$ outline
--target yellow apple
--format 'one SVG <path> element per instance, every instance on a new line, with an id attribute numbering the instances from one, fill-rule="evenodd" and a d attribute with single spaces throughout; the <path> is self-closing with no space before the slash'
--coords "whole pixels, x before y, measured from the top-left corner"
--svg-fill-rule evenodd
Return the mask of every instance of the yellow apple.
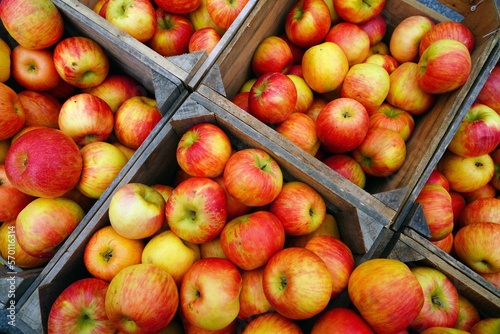
<path id="1" fill-rule="evenodd" d="M 11 53 L 11 50 L 9 46 L 4 40 L 0 38 L 0 82 L 6 82 L 10 77 L 10 67 L 11 61 L 10 57 Z"/>

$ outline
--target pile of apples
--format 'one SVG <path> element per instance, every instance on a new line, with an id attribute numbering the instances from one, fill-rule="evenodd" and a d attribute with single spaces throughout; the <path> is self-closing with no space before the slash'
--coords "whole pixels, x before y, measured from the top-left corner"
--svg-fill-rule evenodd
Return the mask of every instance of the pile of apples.
<path id="1" fill-rule="evenodd" d="M 231 100 L 237 105 L 268 125 L 363 189 L 369 177 L 380 178 L 387 177 L 399 170 L 406 158 L 406 142 L 413 133 L 416 117 L 421 117 L 433 106 L 440 95 L 456 90 L 466 82 L 471 72 L 471 53 L 474 47 L 474 35 L 464 24 L 452 21 L 437 23 L 424 15 L 413 15 L 399 22 L 390 35 L 386 34 L 387 26 L 383 13 L 385 1 L 300 0 L 296 3 L 285 16 L 283 34 L 269 36 L 262 40 L 253 54 L 251 66 L 254 77 L 249 78 Z"/>
<path id="2" fill-rule="evenodd" d="M 421 266 L 410 267 L 397 259 L 370 259 L 357 266 L 349 247 L 340 239 L 333 216 L 327 213 L 324 201 L 320 194 L 304 182 L 284 180 L 281 166 L 263 150 L 254 147 L 234 150 L 229 139 L 222 129 L 211 123 L 197 123 L 181 136 L 176 153 L 179 169 L 171 184 L 127 183 L 111 196 L 108 213 L 110 224 L 100 228 L 90 238 L 83 252 L 83 262 L 90 275 L 71 284 L 63 290 L 52 305 L 48 320 L 48 333 L 72 332 L 76 333 L 83 328 L 100 328 L 102 333 L 159 333 L 266 333 L 270 332 L 303 333 L 305 327 L 311 327 L 311 333 L 330 333 L 334 330 L 347 333 L 401 332 L 406 329 L 418 331 L 433 327 L 456 327 L 467 331 L 482 320 L 479 326 L 498 326 L 500 319 L 481 319 L 477 310 L 469 300 L 459 295 L 452 281 L 437 269 Z M 332 306 L 332 302 L 339 302 L 342 306 Z M 379 296 L 375 300 L 365 296 Z"/>
<path id="3" fill-rule="evenodd" d="M 165 57 L 180 55 L 191 52 L 204 51 L 209 55 L 227 30 L 238 16 L 249 0 L 235 0 L 230 2 L 222 0 L 98 0 L 91 7 L 95 12 L 120 29 Z"/>
<path id="4" fill-rule="evenodd" d="M 126 74 L 110 71 L 110 61 L 101 46 L 91 39 L 81 36 L 66 36 L 63 18 L 58 10 L 50 0 L 3 0 L 0 4 L 0 18 L 8 34 L 0 42 L 0 220 L 2 223 L 1 256 L 11 264 L 23 268 L 30 268 L 47 262 L 82 219 L 84 215 L 109 186 L 162 117 L 155 101 L 137 81 Z M 16 240 L 11 238 L 14 231 Z M 15 253 L 11 248 L 15 243 Z"/>
<path id="5" fill-rule="evenodd" d="M 500 237 L 500 107 L 498 97 L 500 93 L 500 66 L 496 64 L 476 99 L 459 125 L 455 134 L 442 157 L 428 179 L 416 200 L 422 207 L 430 232 L 430 241 L 444 251 L 457 258 L 494 285 L 500 288 L 500 249 L 497 244 Z"/>

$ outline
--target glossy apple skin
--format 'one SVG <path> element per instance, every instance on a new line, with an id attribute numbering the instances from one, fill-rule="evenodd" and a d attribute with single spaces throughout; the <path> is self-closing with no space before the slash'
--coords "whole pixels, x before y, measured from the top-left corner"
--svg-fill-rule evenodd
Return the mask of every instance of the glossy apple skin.
<path id="1" fill-rule="evenodd" d="M 239 298 L 240 308 L 238 315 L 238 318 L 245 321 L 248 321 L 256 316 L 272 310 L 271 306 L 265 296 L 262 284 L 263 273 L 264 271 L 264 266 L 251 270 L 241 270 L 242 282 L 242 287 Z"/>
<path id="2" fill-rule="evenodd" d="M 474 49 L 475 41 L 474 35 L 467 26 L 460 22 L 451 21 L 437 22 L 431 29 L 424 34 L 420 41 L 419 48 L 419 54 L 422 55 L 425 50 L 435 41 L 441 39 L 453 39 L 458 41 L 465 45 L 470 53 L 472 53 Z"/>
<path id="3" fill-rule="evenodd" d="M 154 0 L 155 4 L 166 11 L 173 13 L 182 14 L 187 14 L 197 9 L 201 4 L 201 0 L 177 0 L 173 1 L 167 0 Z"/>
<path id="4" fill-rule="evenodd" d="M 58 42 L 64 33 L 64 22 L 61 14 L 55 5 L 50 0 L 7 0 L 1 2 L 0 9 L 0 18 L 8 33 L 21 45 L 27 48 L 34 49 L 43 49 L 51 46 Z"/>
<path id="5" fill-rule="evenodd" d="M 214 28 L 210 27 L 205 27 L 197 30 L 193 33 L 189 41 L 188 48 L 188 52 L 192 53 L 199 51 L 205 51 L 207 55 L 210 55 L 219 42 L 221 38 L 221 36 L 218 31 Z"/>
<path id="6" fill-rule="evenodd" d="M 59 128 L 58 120 L 60 109 L 62 105 L 60 101 L 52 94 L 45 92 L 39 92 L 31 90 L 25 90 L 18 93 L 18 96 L 22 103 L 25 114 L 25 127 L 34 125 L 55 128 Z"/>
<path id="7" fill-rule="evenodd" d="M 243 332 L 243 333 L 247 334 L 270 333 L 279 329 L 281 333 L 294 334 L 300 334 L 304 332 L 302 330 L 296 322 L 281 315 L 275 312 L 271 312 L 260 315 L 254 318 L 248 323 Z"/>
<path id="8" fill-rule="evenodd" d="M 222 174 L 214 178 L 214 179 L 223 189 L 225 193 L 226 197 L 227 209 L 227 222 L 237 217 L 250 213 L 253 207 L 248 206 L 237 200 L 228 192 L 224 183 L 224 178 Z"/>
<path id="9" fill-rule="evenodd" d="M 278 36 L 268 36 L 261 41 L 254 52 L 251 62 L 252 70 L 257 78 L 266 73 L 275 72 L 279 72 L 285 74 L 287 74 L 293 62 L 293 55 L 288 43 Z"/>
<path id="10" fill-rule="evenodd" d="M 480 91 L 476 99 L 477 102 L 487 105 L 491 108 L 495 110 L 500 115 L 500 103 L 498 100 L 498 92 L 500 92 L 500 65 L 496 65 L 492 70 L 486 81 Z"/>
<path id="11" fill-rule="evenodd" d="M 298 1 L 289 11 L 285 19 L 285 31 L 286 35 L 293 44 L 303 48 L 307 48 L 320 43 L 323 41 L 330 28 L 331 22 L 330 10 L 324 1 L 314 0 L 304 0 L 302 1 Z"/>
<path id="12" fill-rule="evenodd" d="M 352 66 L 363 62 L 369 54 L 370 46 L 370 39 L 366 31 L 356 24 L 348 22 L 341 22 L 332 26 L 329 30 L 324 39 L 325 42 L 333 42 L 342 48 L 348 60 L 349 66 Z"/>
<path id="13" fill-rule="evenodd" d="M 339 16 L 344 20 L 348 22 L 356 23 L 356 24 L 365 22 L 380 14 L 385 6 L 385 0 L 364 1 L 356 0 L 333 0 L 333 4 L 336 11 Z"/>
<path id="14" fill-rule="evenodd" d="M 220 27 L 214 22 L 209 13 L 207 7 L 207 0 L 201 0 L 199 6 L 194 10 L 187 13 L 187 17 L 189 18 L 193 25 L 196 31 L 203 28 L 208 27 L 215 29 L 222 37 L 226 31 L 226 30 Z M 168 3 L 173 3 L 169 0 L 167 0 Z"/>
<path id="15" fill-rule="evenodd" d="M 454 224 L 453 223 L 453 213 L 451 197 L 446 189 L 440 185 L 436 184 L 425 184 L 416 199 L 415 202 L 421 205 L 431 235 L 429 240 L 436 241 L 444 238 L 453 231 Z"/>
<path id="16" fill-rule="evenodd" d="M 332 333 L 330 332 L 339 331 L 345 333 L 372 334 L 374 333 L 373 331 L 361 316 L 355 311 L 349 308 L 343 307 L 335 307 L 326 311 L 315 321 L 311 330 L 311 334 Z"/>
<path id="17" fill-rule="evenodd" d="M 433 241 L 429 241 L 433 244 L 440 249 L 446 253 L 451 254 L 453 250 L 454 235 L 453 233 L 449 233 L 448 235 L 443 238 L 439 240 Z"/>
<path id="18" fill-rule="evenodd" d="M 445 176 L 436 169 L 432 169 L 431 173 L 425 183 L 426 184 L 436 184 L 440 185 L 448 191 L 450 191 L 449 185 L 449 181 L 445 178 Z"/>
<path id="19" fill-rule="evenodd" d="M 364 62 L 367 63 L 371 63 L 376 64 L 382 66 L 390 75 L 400 64 L 395 58 L 388 54 L 371 54 L 366 58 Z"/>
<path id="20" fill-rule="evenodd" d="M 500 199 L 496 198 L 480 198 L 466 204 L 460 213 L 459 218 L 458 216 L 459 227 L 486 222 L 491 222 L 500 223 Z"/>
<path id="21" fill-rule="evenodd" d="M 317 136 L 315 121 L 305 113 L 294 112 L 276 127 L 276 131 L 310 154 L 314 156 L 319 149 L 321 143 Z"/>
<path id="22" fill-rule="evenodd" d="M 178 309 L 179 297 L 178 289 L 172 277 L 165 271 L 159 267 L 151 264 L 135 264 L 127 267 L 121 270 L 113 279 L 109 285 L 105 300 L 105 310 L 109 320 L 113 323 L 116 328 L 125 333 L 141 332 L 146 333 L 151 333 L 158 332 L 163 328 L 167 326 L 174 317 Z"/>
<path id="23" fill-rule="evenodd" d="M 236 0 L 229 3 L 224 0 L 206 0 L 207 11 L 215 24 L 225 30 L 229 29 L 231 25 L 241 12 L 244 8 L 248 2 L 248 0 Z"/>
<path id="24" fill-rule="evenodd" d="M 104 9 L 102 9 L 105 19 L 123 31 L 139 41 L 144 43 L 151 39 L 155 32 L 156 28 L 156 23 L 155 8 L 150 0 L 109 0 Z"/>
<path id="25" fill-rule="evenodd" d="M 26 48 L 18 44 L 12 51 L 11 56 L 11 75 L 20 85 L 29 90 L 44 91 L 55 88 L 59 83 L 61 79 L 55 68 L 53 58 L 53 51 L 48 48 L 35 50 Z"/>
<path id="26" fill-rule="evenodd" d="M 79 181 L 83 167 L 83 159 L 77 146 L 73 140 L 67 135 L 56 129 L 50 128 L 39 128 L 28 132 L 18 138 L 11 146 L 7 155 L 5 163 L 6 173 L 12 184 L 25 193 L 37 197 L 59 197 L 77 185 Z"/>
<path id="27" fill-rule="evenodd" d="M 435 24 L 433 20 L 424 15 L 411 15 L 397 24 L 390 38 L 389 46 L 391 55 L 400 63 L 409 62 L 417 62 L 419 57 L 419 51 L 420 41 L 427 32 L 430 31 Z"/>
<path id="28" fill-rule="evenodd" d="M 376 45 L 378 43 L 382 41 L 385 36 L 387 29 L 387 23 L 383 15 L 379 14 L 366 21 L 358 24 L 362 29 L 366 31 L 369 37 L 370 41 L 370 46 Z"/>
<path id="29" fill-rule="evenodd" d="M 156 29 L 154 35 L 147 41 L 147 45 L 164 57 L 181 55 L 189 52 L 189 42 L 191 37 L 195 31 L 191 21 L 184 15 L 171 13 L 167 12 L 161 8 L 156 8 L 155 12 L 156 18 Z"/>
<path id="30" fill-rule="evenodd" d="M 295 113 L 304 113 L 308 110 L 312 103 L 314 96 L 314 94 L 310 87 L 307 84 L 303 78 L 301 69 L 301 65 L 293 65 L 290 72 L 288 73 L 288 77 L 293 81 L 296 87 L 297 91 L 297 101 L 294 110 Z"/>
<path id="31" fill-rule="evenodd" d="M 368 260 L 362 263 L 355 268 L 350 277 L 348 285 L 348 293 L 351 300 L 356 308 L 364 319 L 375 332 L 389 332 L 396 333 L 406 329 L 419 312 L 424 303 L 424 294 L 420 283 L 407 265 L 399 260 L 379 258 Z M 364 296 L 377 296 L 377 298 L 367 298 Z M 391 285 L 391 290 L 386 288 Z M 404 294 L 405 298 L 399 298 Z"/>
<path id="32" fill-rule="evenodd" d="M 9 139 L 22 129 L 25 123 L 26 116 L 25 115 L 24 108 L 16 92 L 11 88 L 3 83 L 0 83 L 0 140 L 4 140 Z"/>
<path id="33" fill-rule="evenodd" d="M 109 284 L 108 282 L 97 278 L 82 278 L 72 283 L 61 292 L 52 305 L 48 317 L 47 324 L 48 332 L 55 333 L 71 332 L 76 333 L 85 330 L 91 329 L 96 332 L 106 334 L 110 334 L 115 333 L 115 326 L 109 321 L 105 311 L 105 299 Z"/>
<path id="34" fill-rule="evenodd" d="M 410 113 L 405 110 L 395 107 L 384 101 L 377 109 L 370 113 L 370 127 L 380 127 L 392 130 L 400 134 L 406 143 L 413 133 L 415 125 L 415 122 L 413 117 Z"/>
<path id="35" fill-rule="evenodd" d="M 482 319 L 471 328 L 470 331 L 471 334 L 492 333 L 498 332 L 500 329 L 500 318 L 484 318 L 486 319 Z"/>
<path id="36" fill-rule="evenodd" d="M 366 175 L 360 164 L 355 160 L 353 159 L 351 155 L 345 154 L 333 154 L 335 155 L 330 155 L 323 159 L 322 162 L 353 183 L 359 187 L 363 189 L 366 184 Z"/>
<path id="37" fill-rule="evenodd" d="M 15 220 L 20 211 L 28 204 L 36 198 L 36 197 L 26 194 L 22 192 L 14 186 L 8 178 L 5 171 L 5 165 L 1 164 L 0 167 L 0 201 L 3 203 L 0 207 L 0 222 L 6 222 L 11 220 Z"/>
<path id="38" fill-rule="evenodd" d="M 477 309 L 471 301 L 465 297 L 460 294 L 458 298 L 459 308 L 458 318 L 454 327 L 461 330 L 468 331 L 481 319 L 480 315 Z"/>

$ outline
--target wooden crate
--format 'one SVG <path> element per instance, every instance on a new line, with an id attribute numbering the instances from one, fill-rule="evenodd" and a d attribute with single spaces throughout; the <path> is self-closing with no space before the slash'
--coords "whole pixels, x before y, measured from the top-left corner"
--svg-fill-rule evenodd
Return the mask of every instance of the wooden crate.
<path id="1" fill-rule="evenodd" d="M 225 49 L 237 31 L 243 23 L 257 2 L 257 0 L 250 0 L 231 26 L 224 34 L 218 44 L 209 56 L 204 52 L 198 52 L 169 57 L 162 56 L 144 44 L 133 38 L 91 10 L 99 0 L 52 0 L 75 26 L 98 41 L 113 40 L 109 53 L 121 56 L 125 53 L 136 61 L 147 65 L 146 67 L 137 69 L 137 74 L 149 77 L 149 69 L 154 67 L 163 77 L 181 80 L 188 90 L 193 90 L 198 84 L 207 71 L 212 67 L 220 53 Z"/>
<path id="2" fill-rule="evenodd" d="M 235 150 L 253 146 L 265 150 L 280 164 L 286 180 L 299 180 L 307 183 L 317 190 L 324 198 L 327 204 L 327 210 L 335 216 L 342 239 L 351 249 L 358 260 L 368 249 L 366 245 L 376 239 L 382 227 L 378 220 L 359 210 L 329 188 L 330 181 L 326 180 L 305 162 L 292 155 L 272 140 L 277 133 L 266 130 L 261 132 L 242 120 L 228 113 L 216 103 L 194 91 L 186 100 L 170 120 L 162 120 L 162 129 L 147 148 L 145 153 L 136 160 L 133 167 L 119 181 L 113 192 L 129 182 L 139 182 L 151 185 L 159 183 L 171 184 L 178 167 L 175 157 L 176 147 L 181 135 L 193 125 L 203 122 L 209 122 L 219 125 L 228 135 Z M 96 211 L 92 219 L 78 235 L 67 250 L 59 256 L 57 263 L 40 281 L 36 282 L 36 288 L 29 294 L 25 294 L 18 313 L 18 318 L 39 333 L 45 324 L 53 301 L 63 289 L 76 279 L 88 275 L 83 264 L 83 251 L 90 237 L 99 229 L 109 224 L 108 209 L 112 193 Z"/>
<path id="3" fill-rule="evenodd" d="M 435 165 L 437 154 L 444 144 L 442 140 L 451 126 L 456 126 L 474 100 L 478 92 L 474 85 L 481 87 L 487 77 L 481 72 L 486 65 L 493 66 L 486 60 L 494 52 L 500 38 L 500 4 L 496 1 L 483 1 L 471 12 L 471 0 L 439 0 L 445 5 L 451 8 L 464 17 L 462 21 L 474 34 L 476 45 L 471 55 L 473 67 L 468 81 L 458 90 L 440 96 L 434 106 L 422 116 L 414 117 L 416 122 L 414 133 L 407 143 L 407 158 L 399 171 L 386 178 L 370 179 L 365 189 L 360 189 L 349 182 L 341 182 L 337 173 L 324 168 L 321 162 L 301 150 L 286 139 L 280 140 L 280 144 L 296 156 L 322 172 L 327 179 L 333 180 L 352 203 L 356 202 L 368 206 L 373 206 L 386 217 L 395 230 L 399 229 L 422 185 L 422 179 L 426 179 Z M 258 44 L 266 37 L 284 33 L 284 17 L 297 0 L 278 0 L 274 2 L 260 1 L 226 49 L 219 57 L 212 71 L 205 77 L 203 84 L 231 100 L 238 92 L 244 83 L 253 76 L 251 68 L 251 59 Z M 428 16 L 436 22 L 441 22 L 449 19 L 415 0 L 387 0 L 383 13 L 388 25 L 387 37 L 397 24 L 407 17 L 419 14 Z M 201 93 L 210 96 L 214 95 L 206 89 Z M 387 206 L 383 211 L 380 206 Z M 260 127 L 265 126 L 262 122 Z"/>

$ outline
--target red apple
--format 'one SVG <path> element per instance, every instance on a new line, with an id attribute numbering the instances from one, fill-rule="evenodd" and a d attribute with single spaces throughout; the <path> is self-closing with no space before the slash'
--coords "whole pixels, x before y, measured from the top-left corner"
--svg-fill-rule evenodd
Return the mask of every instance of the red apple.
<path id="1" fill-rule="evenodd" d="M 237 217 L 250 213 L 252 207 L 248 206 L 237 200 L 228 192 L 224 183 L 224 178 L 222 174 L 212 179 L 215 181 L 222 187 L 224 191 L 226 196 L 227 210 L 227 222 Z"/>
<path id="2" fill-rule="evenodd" d="M 389 129 L 399 133 L 405 142 L 410 138 L 414 131 L 415 123 L 413 116 L 405 110 L 393 106 L 387 102 L 383 102 L 379 107 L 370 113 L 369 118 L 369 123 L 370 127 L 377 127 Z"/>
<path id="3" fill-rule="evenodd" d="M 185 15 L 170 13 L 161 8 L 156 8 L 155 12 L 156 18 L 156 29 L 154 35 L 147 41 L 147 45 L 164 57 L 181 55 L 189 52 L 189 41 L 195 30 L 189 19 Z"/>
<path id="4" fill-rule="evenodd" d="M 454 224 L 453 223 L 453 213 L 451 197 L 446 189 L 440 185 L 436 184 L 425 184 L 415 200 L 415 203 L 420 203 L 430 231 L 430 240 L 433 241 L 439 240 L 444 238 L 453 231 Z"/>
<path id="5" fill-rule="evenodd" d="M 500 66 L 498 63 L 491 71 L 484 84 L 476 98 L 476 102 L 484 104 L 495 110 L 496 112 L 500 114 L 500 103 L 498 99 L 498 93 L 500 90 Z"/>
<path id="6" fill-rule="evenodd" d="M 500 288 L 500 272 L 496 273 L 488 274 L 480 274 L 481 278 L 482 276 L 483 278 L 494 286 L 498 288 Z"/>
<path id="7" fill-rule="evenodd" d="M 115 26 L 140 42 L 147 42 L 154 34 L 156 30 L 156 22 L 155 9 L 151 0 L 109 0 L 105 8 L 104 17 Z"/>
<path id="8" fill-rule="evenodd" d="M 229 29 L 231 25 L 236 19 L 248 2 L 248 0 L 206 0 L 206 4 L 207 10 L 210 16 L 216 25 L 225 30 Z"/>
<path id="9" fill-rule="evenodd" d="M 154 2 L 158 7 L 162 8 L 166 11 L 173 13 L 182 14 L 187 14 L 197 9 L 201 5 L 201 0 L 177 0 L 173 1 L 167 0 L 154 0 Z"/>
<path id="10" fill-rule="evenodd" d="M 249 111 L 249 102 L 248 98 L 249 96 L 249 92 L 247 91 L 243 92 L 241 92 L 236 94 L 231 100 L 232 103 L 239 107 L 243 110 L 247 112 Z"/>
<path id="11" fill-rule="evenodd" d="M 288 45 L 289 46 L 291 51 L 292 51 L 293 59 L 292 64 L 295 65 L 301 65 L 303 55 L 305 52 L 307 48 L 301 47 L 295 44 L 290 40 L 286 34 L 286 32 L 278 36 L 283 39 Z"/>
<path id="12" fill-rule="evenodd" d="M 188 52 L 192 53 L 199 51 L 205 51 L 207 55 L 210 55 L 213 50 L 217 45 L 221 39 L 221 36 L 217 30 L 211 27 L 205 27 L 195 31 L 191 36 L 189 41 L 188 48 Z"/>
<path id="13" fill-rule="evenodd" d="M 301 148 L 313 156 L 317 153 L 321 143 L 317 137 L 316 124 L 314 120 L 311 117 L 304 113 L 293 112 L 282 122 L 278 124 L 275 130 Z"/>
<path id="14" fill-rule="evenodd" d="M 420 41 L 419 48 L 419 54 L 422 55 L 425 50 L 434 42 L 441 39 L 452 39 L 456 40 L 460 42 L 466 46 L 470 53 L 473 51 L 475 42 L 474 36 L 470 29 L 464 24 L 460 22 L 452 21 L 437 22 L 431 29 L 424 34 Z"/>
<path id="15" fill-rule="evenodd" d="M 339 16 L 344 20 L 348 22 L 356 23 L 356 24 L 365 22 L 380 14 L 385 6 L 385 0 L 371 0 L 367 1 L 355 0 L 333 0 L 333 4 L 336 11 Z"/>
<path id="16" fill-rule="evenodd" d="M 253 73 L 258 77 L 262 76 L 264 74 L 274 72 L 280 72 L 286 75 L 293 63 L 293 54 L 287 42 L 283 39 L 277 36 L 272 35 L 265 38 L 259 43 L 252 56 L 251 65 Z"/>
<path id="17" fill-rule="evenodd" d="M 80 179 L 83 167 L 83 159 L 77 146 L 71 138 L 59 130 L 50 128 L 39 128 L 28 132 L 18 138 L 11 146 L 7 155 L 5 163 L 6 175 L 14 186 L 23 192 L 30 195 L 38 197 L 59 197 L 77 185 Z"/>
<path id="18" fill-rule="evenodd" d="M 341 47 L 347 57 L 349 66 L 361 63 L 365 60 L 369 53 L 370 45 L 370 39 L 367 33 L 358 24 L 347 22 L 341 22 L 332 26 L 329 30 L 324 39 L 325 42 L 332 42 Z"/>
<path id="19" fill-rule="evenodd" d="M 431 243 L 446 253 L 451 254 L 453 250 L 454 235 L 453 233 L 449 233 L 443 238 L 439 240 L 430 241 Z"/>
<path id="20" fill-rule="evenodd" d="M 3 164 L 0 164 L 0 200 L 2 204 L 0 207 L 0 222 L 6 222 L 11 220 L 15 220 L 19 212 L 28 204 L 35 199 L 35 197 L 22 192 L 14 186 L 8 178 L 6 174 L 5 167 Z"/>
<path id="21" fill-rule="evenodd" d="M 324 158 L 322 162 L 335 171 L 359 187 L 363 189 L 366 184 L 366 175 L 360 164 L 349 155 L 345 154 L 337 154 L 333 155 L 330 155 Z"/>
<path id="22" fill-rule="evenodd" d="M 297 323 L 292 320 L 285 317 L 275 312 L 271 312 L 260 315 L 250 320 L 247 325 L 244 329 L 242 333 L 249 334 L 268 333 L 278 331 L 284 334 L 299 334 L 304 333 Z"/>
<path id="23" fill-rule="evenodd" d="M 324 39 L 330 28 L 331 22 L 331 18 L 329 9 L 324 0 L 302 0 L 296 2 L 294 6 L 289 10 L 285 19 L 285 32 L 287 37 L 293 44 L 303 48 L 308 48 L 317 44 L 321 43 Z"/>
<path id="24" fill-rule="evenodd" d="M 496 149 L 490 153 L 490 155 L 494 163 L 494 174 L 491 180 L 490 179 L 490 183 L 495 189 L 500 190 L 500 148 Z"/>
<path id="25" fill-rule="evenodd" d="M 265 296 L 262 284 L 262 280 L 264 271 L 264 266 L 251 270 L 241 270 L 242 282 L 242 287 L 239 298 L 240 308 L 238 315 L 238 318 L 244 321 L 248 321 L 258 315 L 271 311 L 272 309 L 270 304 Z"/>
<path id="26" fill-rule="evenodd" d="M 50 48 L 40 49 L 29 49 L 19 45 L 18 45 L 12 49 L 11 58 L 11 75 L 20 85 L 29 90 L 44 91 L 55 88 L 59 83 L 61 79 L 55 67 L 53 57 L 53 52 Z"/>
<path id="27" fill-rule="evenodd" d="M 395 58 L 388 54 L 371 54 L 366 58 L 364 62 L 367 63 L 375 64 L 381 66 L 390 74 L 400 65 L 398 61 Z"/>
<path id="28" fill-rule="evenodd" d="M 25 115 L 24 108 L 16 92 L 8 86 L 0 82 L 0 140 L 10 139 L 12 137 L 22 129 L 25 123 Z"/>
<path id="29" fill-rule="evenodd" d="M 322 313 L 320 317 L 315 320 L 311 330 L 311 334 L 317 334 L 337 332 L 348 333 L 369 334 L 373 334 L 374 332 L 361 316 L 355 311 L 346 307 L 335 307 Z"/>
<path id="30" fill-rule="evenodd" d="M 493 198 L 497 196 L 497 189 L 496 189 L 489 183 L 473 191 L 469 192 L 465 192 L 461 193 L 464 198 L 465 198 L 467 204 L 477 199 L 482 198 Z"/>
<path id="31" fill-rule="evenodd" d="M 387 24 L 383 15 L 379 14 L 364 22 L 357 24 L 368 34 L 370 41 L 370 46 L 373 46 L 377 44 L 382 41 L 385 36 L 387 29 Z"/>
<path id="32" fill-rule="evenodd" d="M 55 128 L 59 128 L 58 122 L 59 114 L 62 105 L 56 97 L 51 94 L 44 92 L 40 92 L 29 90 L 25 90 L 18 93 L 18 96 L 23 106 L 25 114 L 25 121 L 24 125 L 25 127 L 34 125 Z"/>
<path id="33" fill-rule="evenodd" d="M 391 55 L 400 63 L 409 62 L 417 62 L 419 57 L 419 51 L 420 41 L 427 32 L 430 31 L 435 24 L 432 19 L 424 15 L 410 15 L 397 24 L 390 38 L 389 46 Z"/>
<path id="34" fill-rule="evenodd" d="M 436 184 L 440 185 L 444 188 L 449 192 L 450 190 L 449 186 L 449 182 L 442 173 L 437 170 L 438 169 L 433 169 L 427 180 L 425 184 Z"/>
<path id="35" fill-rule="evenodd" d="M 500 223 L 500 199 L 496 198 L 480 198 L 466 204 L 465 206 L 461 211 L 460 215 L 458 218 L 460 227 L 487 222 Z"/>
<path id="36" fill-rule="evenodd" d="M 201 0 L 199 4 L 196 9 L 190 11 L 186 14 L 194 26 L 195 30 L 198 30 L 206 27 L 210 27 L 215 29 L 221 37 L 227 30 L 222 28 L 215 23 L 211 17 L 206 4 L 207 0 Z M 173 1 L 167 0 L 165 2 L 171 5 L 175 3 L 171 2 Z M 198 0 L 194 0 L 195 2 Z M 173 11 L 167 10 L 171 12 Z M 188 0 L 186 1 L 192 1 Z"/>
<path id="37" fill-rule="evenodd" d="M 471 301 L 462 295 L 459 295 L 458 298 L 459 310 L 457 322 L 455 323 L 454 328 L 466 331 L 470 331 L 471 328 L 481 319 L 479 313 L 477 309 Z"/>
<path id="38" fill-rule="evenodd" d="M 311 105 L 307 111 L 306 112 L 307 115 L 311 117 L 315 122 L 319 113 L 326 105 L 330 101 L 323 97 L 316 94 L 314 94 L 313 97 L 313 101 Z"/>
<path id="39" fill-rule="evenodd" d="M 458 227 L 459 221 L 459 217 L 461 213 L 461 212 L 466 205 L 467 204 L 464 197 L 460 193 L 453 191 L 449 191 L 452 201 L 453 216 L 454 222 L 454 229 Z"/>

